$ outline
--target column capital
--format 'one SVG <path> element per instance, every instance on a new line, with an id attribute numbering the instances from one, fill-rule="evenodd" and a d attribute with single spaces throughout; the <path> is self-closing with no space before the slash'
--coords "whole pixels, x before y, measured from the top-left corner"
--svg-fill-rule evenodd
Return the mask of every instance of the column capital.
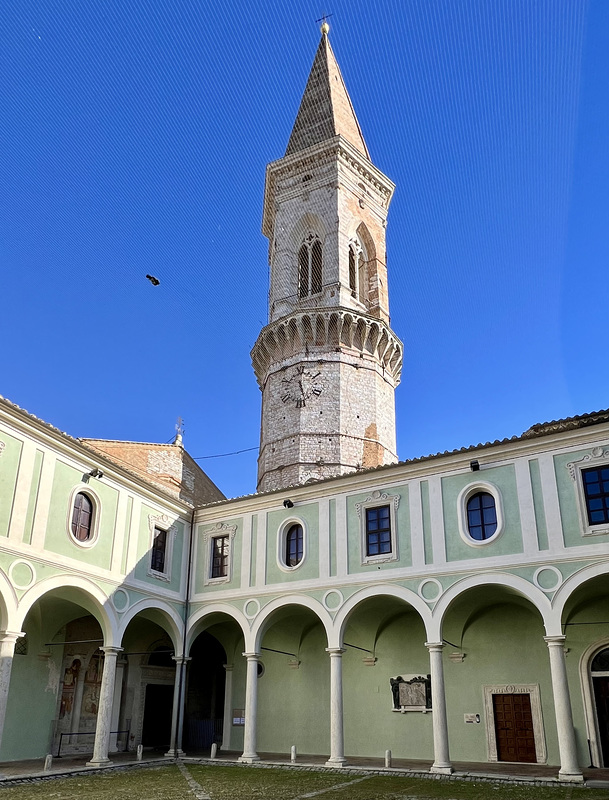
<path id="1" fill-rule="evenodd" d="M 13 643 L 13 644 L 20 638 L 26 635 L 25 632 L 19 631 L 10 631 L 0 631 L 0 642 Z"/>
<path id="2" fill-rule="evenodd" d="M 223 664 L 223 667 L 227 673 L 233 670 L 234 668 L 234 664 Z"/>
<path id="3" fill-rule="evenodd" d="M 545 636 L 543 640 L 547 643 L 548 647 L 557 646 L 564 646 L 566 639 L 566 635 L 556 635 L 554 636 Z"/>
<path id="4" fill-rule="evenodd" d="M 254 660 L 258 661 L 260 658 L 260 653 L 251 653 L 245 652 L 241 654 L 249 661 Z"/>
<path id="5" fill-rule="evenodd" d="M 100 648 L 106 657 L 117 657 L 123 651 L 122 647 L 107 645 L 109 646 L 104 646 Z"/>
<path id="6" fill-rule="evenodd" d="M 192 660 L 192 657 L 186 656 L 177 656 L 175 655 L 171 657 L 176 663 L 176 665 L 181 666 Z"/>
<path id="7" fill-rule="evenodd" d="M 339 657 L 337 656 L 342 656 L 342 654 L 346 652 L 346 648 L 325 648 L 326 652 L 332 657 L 332 656 Z"/>
<path id="8" fill-rule="evenodd" d="M 425 646 L 431 651 L 441 652 L 445 646 L 444 642 L 425 642 Z"/>

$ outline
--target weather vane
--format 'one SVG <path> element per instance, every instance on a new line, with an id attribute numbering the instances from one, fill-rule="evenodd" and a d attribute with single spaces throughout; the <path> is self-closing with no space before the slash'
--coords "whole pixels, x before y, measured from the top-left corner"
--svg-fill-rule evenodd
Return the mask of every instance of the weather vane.
<path id="1" fill-rule="evenodd" d="M 175 428 L 178 435 L 182 436 L 184 432 L 184 422 L 183 417 L 179 416 L 176 423 Z"/>

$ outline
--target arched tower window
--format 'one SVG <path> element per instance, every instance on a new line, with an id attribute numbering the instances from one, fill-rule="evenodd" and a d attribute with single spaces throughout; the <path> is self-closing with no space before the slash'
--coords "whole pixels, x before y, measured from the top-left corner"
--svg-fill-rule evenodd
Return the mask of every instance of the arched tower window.
<path id="1" fill-rule="evenodd" d="M 358 238 L 349 245 L 349 286 L 352 297 L 367 305 L 368 299 L 367 261 L 363 246 Z"/>
<path id="2" fill-rule="evenodd" d="M 305 298 L 311 295 L 320 293 L 322 290 L 322 271 L 323 263 L 321 242 L 317 236 L 311 233 L 300 246 L 298 254 L 298 294 L 299 298 Z"/>

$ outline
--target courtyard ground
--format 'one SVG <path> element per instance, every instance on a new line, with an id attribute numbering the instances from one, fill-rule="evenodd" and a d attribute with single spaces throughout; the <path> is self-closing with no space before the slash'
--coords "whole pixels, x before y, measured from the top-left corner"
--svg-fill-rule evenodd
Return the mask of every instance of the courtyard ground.
<path id="1" fill-rule="evenodd" d="M 294 770 L 229 766 L 208 766 L 185 761 L 175 764 L 106 771 L 93 774 L 79 773 L 69 778 L 46 779 L 0 788 L 0 800 L 82 800 L 171 800 L 208 800 L 307 800 L 312 797 L 324 800 L 489 800 L 609 800 L 609 789 L 596 789 L 572 785 L 547 788 L 538 786 L 496 784 L 492 782 L 441 780 L 394 775 L 337 774 L 312 770 Z"/>

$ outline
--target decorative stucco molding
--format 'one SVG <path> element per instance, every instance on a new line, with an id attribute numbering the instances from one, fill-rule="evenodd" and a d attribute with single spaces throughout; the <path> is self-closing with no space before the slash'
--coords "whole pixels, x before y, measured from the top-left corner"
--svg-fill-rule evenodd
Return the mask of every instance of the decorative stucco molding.
<path id="1" fill-rule="evenodd" d="M 609 533 L 609 526 L 606 522 L 594 525 L 589 523 L 586 500 L 584 491 L 582 473 L 585 469 L 592 468 L 602 465 L 609 465 L 609 449 L 605 449 L 601 446 L 597 446 L 580 458 L 571 462 L 566 465 L 570 475 L 575 484 L 578 510 L 582 535 L 587 536 L 603 534 Z"/>
<path id="2" fill-rule="evenodd" d="M 493 694 L 528 694 L 530 698 L 533 730 L 537 763 L 547 763 L 547 752 L 543 726 L 543 722 L 539 684 L 503 684 L 501 685 L 487 685 L 483 686 L 484 698 L 485 722 L 487 739 L 488 761 L 498 762 L 498 753 L 493 703 Z"/>
<path id="3" fill-rule="evenodd" d="M 165 514 L 149 514 L 148 519 L 149 531 L 150 535 L 149 542 L 149 551 L 150 555 L 148 564 L 147 573 L 150 576 L 170 583 L 172 574 L 172 563 L 173 547 L 177 532 L 177 527 L 174 520 Z M 155 529 L 158 528 L 167 532 L 165 551 L 164 570 L 161 572 L 153 569 L 151 565 L 152 551 L 154 541 Z"/>

